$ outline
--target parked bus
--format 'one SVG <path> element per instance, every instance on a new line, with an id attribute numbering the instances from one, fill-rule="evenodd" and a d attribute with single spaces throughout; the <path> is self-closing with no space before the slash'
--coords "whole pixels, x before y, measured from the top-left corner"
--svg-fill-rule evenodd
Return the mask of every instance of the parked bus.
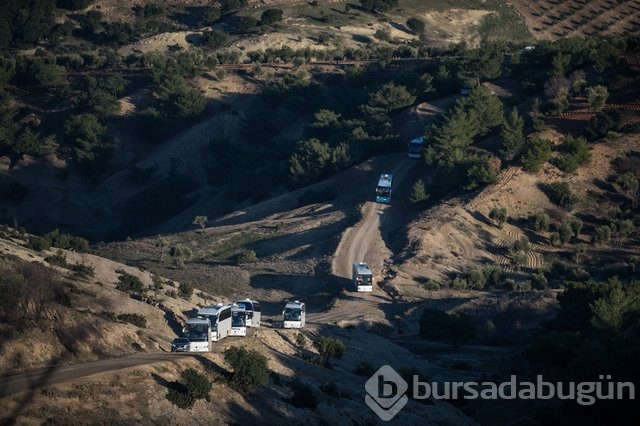
<path id="1" fill-rule="evenodd" d="M 408 158 L 415 158 L 419 159 L 422 158 L 422 154 L 424 141 L 424 137 L 422 136 L 411 140 L 408 144 Z"/>
<path id="2" fill-rule="evenodd" d="M 247 332 L 247 312 L 244 306 L 239 306 L 236 304 L 234 304 L 231 309 L 231 323 L 230 336 L 246 336 Z"/>
<path id="3" fill-rule="evenodd" d="M 211 350 L 212 332 L 211 321 L 207 318 L 198 317 L 196 318 L 188 318 L 183 329 L 183 336 L 189 340 L 189 352 L 207 352 Z"/>
<path id="4" fill-rule="evenodd" d="M 215 341 L 221 340 L 229 335 L 231 328 L 231 311 L 232 305 L 230 304 L 225 305 L 217 304 L 218 305 L 207 306 L 200 309 L 197 314 L 200 317 L 207 318 L 211 321 L 212 336 L 212 340 Z"/>
<path id="5" fill-rule="evenodd" d="M 295 301 L 286 303 L 283 313 L 283 328 L 303 328 L 305 325 L 305 319 L 306 315 L 304 302 Z"/>
<path id="6" fill-rule="evenodd" d="M 260 327 L 261 323 L 261 306 L 259 302 L 248 298 L 236 302 L 237 306 L 242 306 L 246 309 L 247 313 L 247 318 L 246 323 L 247 327 Z"/>
<path id="7" fill-rule="evenodd" d="M 384 173 L 380 175 L 380 176 L 376 190 L 376 202 L 383 203 L 389 203 L 391 198 L 393 174 Z"/>
<path id="8" fill-rule="evenodd" d="M 361 262 L 353 262 L 352 276 L 352 280 L 355 291 L 360 292 L 373 292 L 373 278 L 372 273 L 367 263 Z"/>

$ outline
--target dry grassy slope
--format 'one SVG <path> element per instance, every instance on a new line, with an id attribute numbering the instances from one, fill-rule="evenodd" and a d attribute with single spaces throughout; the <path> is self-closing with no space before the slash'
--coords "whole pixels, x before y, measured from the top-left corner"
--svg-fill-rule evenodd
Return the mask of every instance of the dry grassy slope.
<path id="1" fill-rule="evenodd" d="M 593 158 L 589 166 L 581 167 L 575 174 L 564 174 L 555 167 L 547 163 L 540 172 L 533 174 L 527 173 L 518 168 L 507 169 L 498 183 L 483 190 L 472 198 L 455 200 L 433 207 L 408 226 L 408 245 L 402 257 L 408 260 L 393 268 L 397 273 L 392 282 L 405 296 L 418 298 L 433 297 L 415 280 L 426 277 L 442 282 L 453 275 L 487 263 L 499 263 L 509 267 L 506 249 L 515 241 L 525 235 L 523 225 L 530 214 L 543 211 L 547 213 L 557 225 L 572 215 L 551 202 L 539 186 L 561 180 L 568 182 L 571 188 L 583 201 L 577 210 L 587 214 L 604 215 L 609 205 L 600 205 L 588 197 L 588 191 L 602 192 L 596 184 L 598 180 L 605 181 L 614 171 L 611 161 L 627 152 L 640 150 L 640 140 L 636 134 L 622 136 L 619 140 L 592 145 Z M 537 269 L 545 264 L 545 258 L 558 250 L 546 242 L 545 237 L 539 242 L 535 242 L 525 270 Z M 496 206 L 508 208 L 509 222 L 501 229 L 494 225 L 488 217 L 491 209 Z M 558 143 L 559 135 L 551 130 L 545 136 Z M 586 245 L 590 240 L 590 236 L 582 234 L 580 238 Z M 594 250 L 593 246 L 587 244 L 587 250 Z"/>
<path id="2" fill-rule="evenodd" d="M 157 307 L 132 299 L 115 288 L 118 282 L 118 270 L 122 270 L 139 278 L 146 287 L 151 285 L 150 273 L 90 254 L 62 250 L 69 263 L 86 265 L 95 269 L 95 276 L 86 280 L 78 279 L 67 269 L 56 267 L 64 281 L 75 289 L 70 293 L 72 300 L 72 309 L 59 307 L 47 315 L 46 322 L 51 322 L 51 326 L 28 330 L 4 342 L 0 350 L 0 369 L 5 373 L 43 367 L 52 362 L 76 362 L 123 355 L 143 351 L 168 350 L 169 342 L 175 335 L 165 318 L 165 312 Z M 1 238 L 0 243 L 0 255 L 16 256 L 26 261 L 44 262 L 44 257 L 56 253 L 57 249 L 37 253 L 24 247 L 21 240 Z M 196 305 L 205 303 L 195 295 L 189 301 L 157 293 L 153 296 L 174 313 L 177 318 L 186 318 L 185 313 Z M 105 312 L 116 315 L 130 313 L 143 314 L 147 321 L 147 328 L 139 329 L 131 324 L 109 321 L 100 315 Z M 67 329 L 72 337 L 73 354 L 68 350 L 57 336 L 57 329 Z M 162 293 L 170 289 L 178 290 L 167 283 Z"/>

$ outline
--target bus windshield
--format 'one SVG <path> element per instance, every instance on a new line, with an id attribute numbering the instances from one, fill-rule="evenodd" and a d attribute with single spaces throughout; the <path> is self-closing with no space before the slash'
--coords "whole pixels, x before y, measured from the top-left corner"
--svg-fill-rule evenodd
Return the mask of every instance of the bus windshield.
<path id="1" fill-rule="evenodd" d="M 301 309 L 291 308 L 286 308 L 284 312 L 284 319 L 287 321 L 297 321 L 301 320 Z"/>
<path id="2" fill-rule="evenodd" d="M 356 280 L 358 284 L 363 285 L 369 285 L 371 282 L 371 278 L 373 278 L 369 275 L 359 275 Z"/>
<path id="3" fill-rule="evenodd" d="M 243 312 L 232 312 L 232 327 L 242 327 L 246 326 L 245 313 Z"/>
<path id="4" fill-rule="evenodd" d="M 376 193 L 377 195 L 386 196 L 390 195 L 391 189 L 390 187 L 382 187 L 378 186 L 376 189 Z"/>
<path id="5" fill-rule="evenodd" d="M 205 339 L 207 338 L 208 326 L 205 324 L 186 324 L 185 327 L 184 337 L 185 337 L 191 340 L 195 340 L 204 338 Z"/>

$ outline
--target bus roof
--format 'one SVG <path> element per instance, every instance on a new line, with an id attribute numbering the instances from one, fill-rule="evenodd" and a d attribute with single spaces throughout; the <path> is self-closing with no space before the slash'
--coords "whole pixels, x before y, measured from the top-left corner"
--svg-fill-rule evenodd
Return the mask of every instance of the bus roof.
<path id="1" fill-rule="evenodd" d="M 208 318 L 192 317 L 193 318 L 189 318 L 186 320 L 186 324 L 210 324 L 210 320 Z"/>
<path id="2" fill-rule="evenodd" d="M 303 305 L 304 307 L 304 302 L 294 301 L 296 302 L 287 302 L 285 306 L 285 310 L 286 308 L 301 309 Z"/>
<path id="3" fill-rule="evenodd" d="M 420 137 L 415 138 L 410 141 L 409 143 L 412 144 L 423 144 L 424 142 L 424 136 L 420 136 Z"/>
<path id="4" fill-rule="evenodd" d="M 234 311 L 239 312 L 245 312 L 246 310 L 245 306 L 237 305 L 234 304 L 231 309 L 233 313 Z"/>
<path id="5" fill-rule="evenodd" d="M 214 305 L 206 306 L 198 310 L 198 315 L 209 316 L 217 316 L 220 311 L 229 308 L 233 305 L 229 304 L 225 305 L 219 304 L 218 305 Z"/>
<path id="6" fill-rule="evenodd" d="M 353 264 L 357 274 L 366 275 L 371 275 L 371 271 L 367 263 L 363 262 L 356 262 Z"/>
<path id="7" fill-rule="evenodd" d="M 380 175 L 380 176 L 378 184 L 379 187 L 391 187 L 393 176 L 392 174 L 384 173 Z"/>

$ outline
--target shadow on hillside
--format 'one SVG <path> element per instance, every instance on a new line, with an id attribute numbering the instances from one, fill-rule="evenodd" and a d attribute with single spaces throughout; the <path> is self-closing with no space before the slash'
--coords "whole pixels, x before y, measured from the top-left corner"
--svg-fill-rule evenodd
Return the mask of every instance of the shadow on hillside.
<path id="1" fill-rule="evenodd" d="M 63 329 L 59 327 L 56 331 L 57 336 L 65 349 L 60 355 L 53 357 L 46 368 L 35 371 L 9 376 L 3 376 L 2 379 L 15 379 L 20 377 L 24 377 L 27 384 L 25 389 L 15 385 L 18 381 L 15 382 L 13 387 L 9 386 L 0 386 L 0 398 L 16 393 L 21 392 L 19 397 L 14 398 L 15 406 L 11 411 L 3 415 L 0 419 L 0 425 L 9 424 L 16 424 L 16 418 L 22 414 L 29 411 L 29 406 L 36 398 L 41 393 L 43 388 L 54 382 L 56 373 L 61 365 L 68 360 L 69 354 L 75 354 L 79 352 L 80 348 L 89 342 L 94 341 L 99 341 L 102 337 L 101 333 L 94 328 L 90 328 L 82 324 Z"/>

